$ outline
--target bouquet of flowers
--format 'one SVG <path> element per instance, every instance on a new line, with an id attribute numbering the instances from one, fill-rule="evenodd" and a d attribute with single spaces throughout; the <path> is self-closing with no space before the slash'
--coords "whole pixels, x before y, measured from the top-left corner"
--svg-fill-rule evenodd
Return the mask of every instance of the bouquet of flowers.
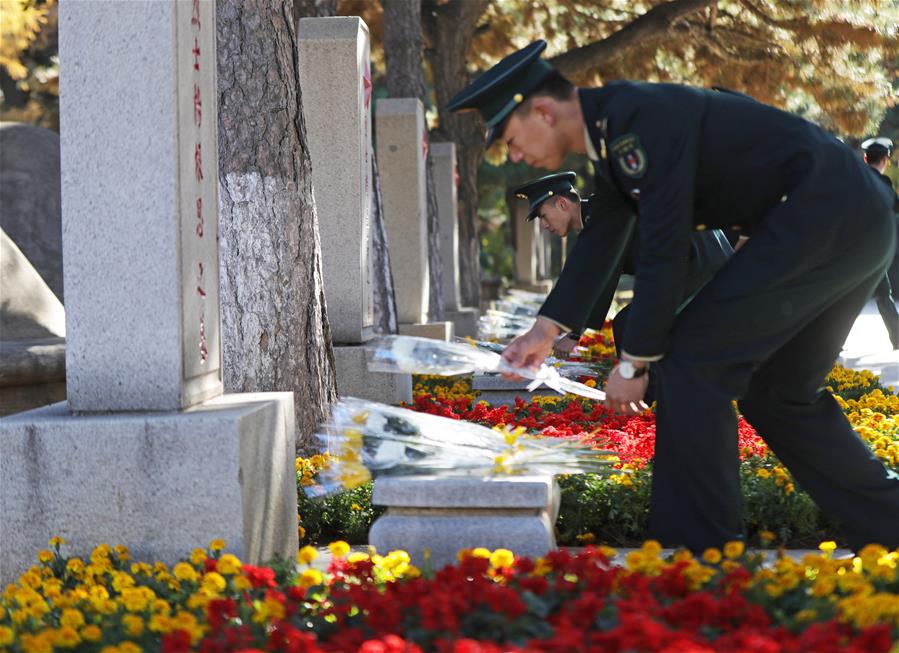
<path id="1" fill-rule="evenodd" d="M 315 484 L 305 487 L 310 496 L 320 496 L 343 489 L 351 489 L 379 475 L 424 475 L 457 476 L 461 475 L 615 473 L 622 472 L 612 467 L 618 460 L 612 452 L 559 438 L 539 438 L 526 435 L 524 429 L 493 429 L 479 425 L 354 398 L 345 397 L 332 408 L 331 417 L 315 435 L 334 456 L 332 464 L 318 472 Z"/>
<path id="2" fill-rule="evenodd" d="M 556 368 L 543 364 L 537 369 L 511 367 L 505 362 L 498 353 L 485 350 L 462 342 L 448 342 L 409 336 L 388 336 L 377 340 L 366 347 L 369 371 L 452 376 L 477 372 L 486 373 L 511 373 L 533 381 L 527 388 L 530 392 L 544 385 L 562 394 L 570 393 L 599 401 L 605 400 L 605 394 L 601 391 L 561 375 Z"/>

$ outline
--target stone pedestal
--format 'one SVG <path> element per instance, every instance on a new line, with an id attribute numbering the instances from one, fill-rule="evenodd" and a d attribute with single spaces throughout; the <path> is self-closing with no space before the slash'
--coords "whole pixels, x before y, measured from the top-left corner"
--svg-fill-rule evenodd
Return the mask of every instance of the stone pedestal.
<path id="1" fill-rule="evenodd" d="M 342 396 L 351 396 L 387 404 L 412 403 L 412 378 L 410 374 L 398 374 L 368 371 L 364 346 L 334 346 L 334 351 L 337 374 L 338 393 Z"/>
<path id="2" fill-rule="evenodd" d="M 322 254 L 322 275 L 332 337 L 335 343 L 362 344 L 371 337 L 373 320 L 371 208 L 372 197 L 371 126 L 370 106 L 371 89 L 368 27 L 359 17 L 303 18 L 299 23 L 298 40 L 300 78 L 303 96 L 303 109 L 312 168 L 313 184 Z"/>
<path id="3" fill-rule="evenodd" d="M 292 393 L 260 393 L 221 396 L 181 413 L 130 413 L 72 416 L 64 402 L 0 420 L 0 477 L 4 483 L 0 503 L 0 583 L 9 583 L 35 561 L 35 555 L 53 535 L 63 536 L 72 555 L 86 555 L 99 543 L 128 545 L 136 559 L 173 562 L 215 538 L 225 539 L 230 551 L 254 565 L 278 555 L 290 558 L 297 550 L 295 452 Z"/>
<path id="4" fill-rule="evenodd" d="M 479 391 L 478 400 L 484 400 L 494 406 L 503 405 L 513 405 L 516 399 L 521 397 L 526 403 L 537 397 L 559 397 L 559 393 L 543 385 L 532 392 L 527 390 L 530 381 L 518 381 L 508 380 L 499 375 L 491 374 L 474 374 L 472 381 L 472 391 Z"/>
<path id="5" fill-rule="evenodd" d="M 411 324 L 401 323 L 399 326 L 399 335 L 411 336 L 427 338 L 444 341 L 452 341 L 455 335 L 454 328 L 454 323 L 450 321 Z"/>
<path id="6" fill-rule="evenodd" d="M 471 307 L 462 307 L 457 310 L 445 312 L 445 317 L 454 324 L 454 332 L 456 337 L 466 337 L 477 338 L 478 328 L 479 311 Z"/>
<path id="7" fill-rule="evenodd" d="M 376 104 L 377 153 L 381 182 L 387 236 L 395 285 L 398 323 L 423 324 L 427 319 L 429 285 L 429 273 L 427 251 L 427 217 L 425 161 L 427 139 L 422 105 L 418 99 L 379 99 Z"/>
<path id="8" fill-rule="evenodd" d="M 65 374 L 65 338 L 48 338 L 47 339 L 0 341 L 0 417 L 63 401 L 66 397 Z"/>
<path id="9" fill-rule="evenodd" d="M 481 547 L 489 549 L 506 548 L 518 555 L 533 557 L 541 556 L 556 548 L 553 526 L 558 514 L 560 492 L 557 484 L 548 476 L 457 477 L 453 478 L 421 476 L 415 477 L 380 478 L 374 482 L 372 503 L 387 506 L 387 512 L 374 522 L 369 534 L 369 543 L 380 552 L 402 549 L 408 552 L 414 564 L 422 565 L 429 551 L 431 567 L 435 570 L 456 561 L 459 549 Z"/>

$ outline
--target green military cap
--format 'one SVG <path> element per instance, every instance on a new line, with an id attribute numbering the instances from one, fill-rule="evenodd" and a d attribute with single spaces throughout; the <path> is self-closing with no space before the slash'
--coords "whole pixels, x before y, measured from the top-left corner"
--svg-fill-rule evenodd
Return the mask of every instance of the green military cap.
<path id="1" fill-rule="evenodd" d="M 529 200 L 529 211 L 526 220 L 530 221 L 538 217 L 538 211 L 543 202 L 555 196 L 576 191 L 575 183 L 576 179 L 576 173 L 571 171 L 557 173 L 545 176 L 530 182 L 518 188 L 514 191 L 517 197 Z"/>
<path id="2" fill-rule="evenodd" d="M 869 153 L 873 155 L 881 155 L 885 154 L 888 158 L 892 155 L 893 143 L 889 138 L 883 137 L 874 137 L 866 140 L 861 144 L 861 148 L 865 153 Z"/>
<path id="3" fill-rule="evenodd" d="M 498 135 L 499 128 L 512 111 L 541 86 L 545 79 L 556 72 L 551 65 L 539 57 L 548 44 L 543 40 L 538 40 L 504 58 L 451 98 L 446 106 L 452 111 L 475 109 L 479 111 L 488 126 L 487 145 L 493 142 Z"/>

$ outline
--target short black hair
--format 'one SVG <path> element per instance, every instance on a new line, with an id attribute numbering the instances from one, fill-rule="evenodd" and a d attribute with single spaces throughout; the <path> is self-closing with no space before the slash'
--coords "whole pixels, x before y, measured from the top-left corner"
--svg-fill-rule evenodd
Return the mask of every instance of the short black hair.
<path id="1" fill-rule="evenodd" d="M 878 165 L 889 158 L 889 151 L 885 148 L 872 146 L 865 152 L 865 160 L 870 165 Z"/>

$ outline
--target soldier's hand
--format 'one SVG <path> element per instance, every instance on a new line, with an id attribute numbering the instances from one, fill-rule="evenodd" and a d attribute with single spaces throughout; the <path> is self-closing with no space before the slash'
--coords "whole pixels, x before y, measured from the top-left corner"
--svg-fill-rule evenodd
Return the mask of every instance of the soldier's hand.
<path id="1" fill-rule="evenodd" d="M 577 344 L 578 341 L 569 335 L 565 335 L 555 341 L 552 352 L 555 357 L 562 359 L 566 359 Z"/>
<path id="2" fill-rule="evenodd" d="M 552 349 L 554 341 L 562 330 L 555 324 L 539 315 L 530 330 L 514 339 L 504 350 L 502 356 L 503 360 L 511 366 L 536 369 L 541 365 Z M 515 374 L 502 374 L 505 378 L 515 380 L 521 379 Z"/>
<path id="3" fill-rule="evenodd" d="M 628 380 L 621 377 L 616 366 L 610 375 L 604 389 L 606 395 L 605 406 L 620 414 L 627 415 L 639 415 L 649 407 L 643 400 L 648 386 L 649 374 Z"/>

